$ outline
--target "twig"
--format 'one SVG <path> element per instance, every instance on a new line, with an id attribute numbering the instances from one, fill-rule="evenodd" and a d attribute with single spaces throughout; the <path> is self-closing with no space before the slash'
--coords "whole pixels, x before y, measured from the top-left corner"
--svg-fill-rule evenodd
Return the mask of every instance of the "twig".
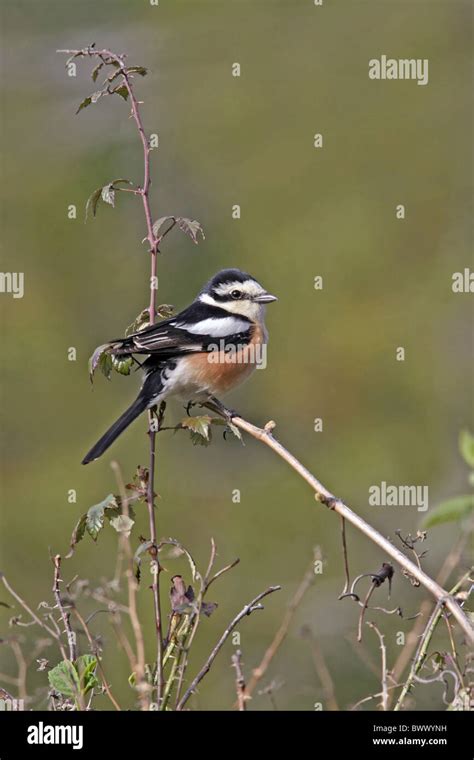
<path id="1" fill-rule="evenodd" d="M 10 585 L 3 573 L 0 573 L 0 579 L 9 593 L 22 607 L 31 617 L 34 622 L 42 628 L 54 639 L 55 639 L 58 645 L 62 656 L 64 660 L 68 659 L 67 654 L 61 639 L 60 633 L 51 628 L 34 613 L 28 605 L 14 590 Z"/>
<path id="2" fill-rule="evenodd" d="M 97 665 L 101 675 L 102 684 L 105 691 L 117 711 L 121 711 L 120 706 L 113 695 L 105 674 L 101 660 L 97 651 L 97 647 L 86 622 L 81 614 L 75 606 L 74 608 L 74 612 L 80 623 L 86 635 L 92 652 L 97 657 Z"/>
<path id="3" fill-rule="evenodd" d="M 387 662 L 386 649 L 383 635 L 374 623 L 368 621 L 367 624 L 377 635 L 379 639 L 381 652 L 381 670 L 382 668 L 381 683 L 382 688 L 381 692 L 382 700 L 381 704 L 383 712 L 388 710 L 388 699 L 387 676 Z"/>
<path id="4" fill-rule="evenodd" d="M 393 677 L 395 681 L 400 681 L 403 674 L 413 655 L 425 627 L 425 619 L 433 612 L 433 604 L 431 599 L 425 599 L 420 605 L 416 623 L 408 634 L 405 645 L 398 656 L 391 670 Z M 468 539 L 468 533 L 463 533 L 448 554 L 435 580 L 439 585 L 444 587 L 454 569 L 458 564 Z M 389 700 L 390 706 L 391 698 L 393 693 L 392 691 Z"/>
<path id="5" fill-rule="evenodd" d="M 378 692 L 378 693 L 370 695 L 360 700 L 351 707 L 350 710 L 353 711 L 357 710 L 358 707 L 364 703 L 373 699 L 378 698 L 383 696 L 382 692 Z M 401 684 L 398 683 L 386 688 L 387 693 L 394 690 L 400 686 Z"/>
<path id="6" fill-rule="evenodd" d="M 232 416 L 232 423 L 269 447 L 293 468 L 311 487 L 315 491 L 316 500 L 323 504 L 343 517 L 365 535 L 391 557 L 403 568 L 414 577 L 432 594 L 439 604 L 445 606 L 457 621 L 468 641 L 474 642 L 474 632 L 467 618 L 453 596 L 438 584 L 389 541 L 345 504 L 342 500 L 336 497 L 293 455 L 271 434 L 276 424 L 272 421 L 268 423 L 264 428 L 260 428 L 238 416 Z"/>
<path id="7" fill-rule="evenodd" d="M 200 620 L 201 611 L 203 600 L 211 584 L 224 574 L 237 565 L 240 561 L 238 558 L 227 565 L 210 577 L 217 553 L 217 548 L 213 539 L 211 541 L 211 553 L 206 573 L 202 582 L 202 588 L 197 600 L 197 604 L 198 608 L 196 612 L 192 613 L 189 617 L 181 639 L 181 647 L 178 653 L 179 668 L 178 683 L 176 691 L 176 695 L 175 704 L 178 705 L 180 698 L 189 657 L 189 652 L 195 637 Z"/>
<path id="8" fill-rule="evenodd" d="M 258 666 L 253 670 L 252 675 L 246 688 L 246 697 L 250 698 L 258 683 L 262 679 L 275 655 L 285 638 L 295 613 L 301 602 L 304 596 L 314 579 L 314 562 L 312 561 L 305 573 L 297 589 L 288 606 L 281 624 Z"/>
<path id="9" fill-rule="evenodd" d="M 135 578 L 133 564 L 133 554 L 129 538 L 125 533 L 122 533 L 122 539 L 123 545 L 128 562 L 128 567 L 126 573 L 128 592 L 128 611 L 134 635 L 136 648 L 136 680 L 139 697 L 143 709 L 149 709 L 149 700 L 146 691 L 147 685 L 145 671 L 146 659 L 143 633 L 138 614 L 137 603 L 137 582 Z M 121 497 L 121 503 L 122 513 L 127 517 L 129 513 L 128 506 L 128 499 L 118 463 L 114 461 L 110 464 L 114 472 Z"/>
<path id="10" fill-rule="evenodd" d="M 220 577 L 225 573 L 234 568 L 241 560 L 237 558 L 217 572 L 208 580 L 205 579 L 204 590 L 207 591 L 212 583 L 213 583 Z"/>
<path id="11" fill-rule="evenodd" d="M 238 649 L 231 657 L 232 666 L 235 668 L 236 674 L 236 686 L 238 709 L 240 711 L 246 711 L 246 702 L 247 698 L 246 693 L 245 680 L 242 668 L 242 652 Z"/>
<path id="12" fill-rule="evenodd" d="M 350 572 L 349 567 L 347 546 L 346 537 L 346 527 L 345 520 L 343 516 L 341 516 L 341 537 L 343 550 L 343 554 L 345 575 L 345 583 L 341 596 L 345 594 L 349 590 L 350 584 Z"/>
<path id="13" fill-rule="evenodd" d="M 443 607 L 442 602 L 438 602 L 433 611 L 422 635 L 415 658 L 406 681 L 395 705 L 394 711 L 400 711 L 407 695 L 424 663 L 429 645 L 437 625 L 443 613 Z M 470 570 L 454 585 L 450 592 L 451 594 L 455 594 L 470 575 Z"/>
<path id="14" fill-rule="evenodd" d="M 204 665 L 194 679 L 180 700 L 176 708 L 180 712 L 201 681 L 209 671 L 215 659 L 225 642 L 242 618 L 259 609 L 263 609 L 263 605 L 259 604 L 260 600 L 272 593 L 281 589 L 281 586 L 272 586 L 257 596 L 239 612 L 226 629 L 210 654 Z"/>
<path id="15" fill-rule="evenodd" d="M 77 658 L 76 635 L 71 628 L 70 619 L 70 614 L 66 612 L 63 602 L 61 598 L 59 586 L 61 582 L 60 572 L 61 562 L 61 557 L 58 553 L 52 559 L 54 566 L 54 574 L 53 591 L 56 601 L 56 605 L 60 611 L 68 641 L 69 653 L 69 658 L 73 663 Z"/>

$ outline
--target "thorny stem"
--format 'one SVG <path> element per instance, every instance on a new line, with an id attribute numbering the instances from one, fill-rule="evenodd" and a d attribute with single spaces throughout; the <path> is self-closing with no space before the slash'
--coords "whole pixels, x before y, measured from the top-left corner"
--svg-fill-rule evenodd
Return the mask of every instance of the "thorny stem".
<path id="1" fill-rule="evenodd" d="M 64 625 L 66 635 L 67 635 L 69 651 L 69 659 L 73 662 L 77 659 L 76 639 L 76 635 L 72 630 L 70 620 L 70 614 L 66 612 L 60 593 L 60 587 L 61 579 L 60 574 L 61 560 L 61 556 L 58 554 L 53 557 L 54 571 L 54 576 L 53 591 L 58 609 L 59 609 Z"/>
<path id="2" fill-rule="evenodd" d="M 137 188 L 137 193 L 141 195 L 145 217 L 151 262 L 150 283 L 149 320 L 150 325 L 155 323 L 157 282 L 157 255 L 160 239 L 156 237 L 153 231 L 153 220 L 151 212 L 149 195 L 151 183 L 150 160 L 151 147 L 143 125 L 140 109 L 140 105 L 135 95 L 131 76 L 128 72 L 124 62 L 126 56 L 117 54 L 107 49 L 97 50 L 90 47 L 81 51 L 77 50 L 67 50 L 57 51 L 72 54 L 81 53 L 90 57 L 96 57 L 106 64 L 110 62 L 115 62 L 119 68 L 123 83 L 127 90 L 130 99 L 131 113 L 137 128 L 143 149 L 144 170 L 142 186 Z M 163 649 L 159 583 L 160 569 L 158 552 L 156 548 L 156 562 L 151 589 L 153 594 L 156 637 L 156 672 L 157 702 L 159 706 L 162 697 L 163 681 L 163 670 L 162 665 Z M 154 482 L 156 451 L 156 431 L 153 426 L 152 413 L 148 413 L 148 429 L 150 445 L 149 485 L 147 497 L 150 537 L 152 544 L 156 547 L 157 539 L 154 498 Z"/>
<path id="3" fill-rule="evenodd" d="M 371 622 L 367 622 L 367 625 L 374 630 L 379 639 L 381 652 L 381 670 L 382 668 L 381 683 L 382 688 L 381 693 L 382 700 L 381 704 L 383 712 L 388 710 L 388 697 L 387 674 L 387 662 L 386 649 L 383 635 L 375 624 Z"/>
<path id="4" fill-rule="evenodd" d="M 235 680 L 237 697 L 238 707 L 238 711 L 246 711 L 246 691 L 245 680 L 242 667 L 242 652 L 238 650 L 231 656 L 231 662 L 236 672 L 236 678 Z"/>

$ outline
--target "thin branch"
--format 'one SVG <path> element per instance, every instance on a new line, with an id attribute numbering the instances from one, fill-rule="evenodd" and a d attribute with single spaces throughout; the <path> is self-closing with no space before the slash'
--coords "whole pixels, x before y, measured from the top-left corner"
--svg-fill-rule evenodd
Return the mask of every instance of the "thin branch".
<path id="1" fill-rule="evenodd" d="M 14 590 L 10 585 L 3 573 L 0 573 L 0 578 L 7 590 L 11 595 L 31 617 L 33 621 L 47 632 L 51 637 L 55 639 L 59 647 L 62 656 L 64 660 L 68 659 L 66 651 L 62 642 L 60 634 L 58 632 L 51 628 L 34 613 L 28 605 Z"/>
<path id="2" fill-rule="evenodd" d="M 431 593 L 440 605 L 445 606 L 457 621 L 468 641 L 474 642 L 474 633 L 473 629 L 458 603 L 450 594 L 423 571 L 379 532 L 353 511 L 340 499 L 335 496 L 293 455 L 271 434 L 276 424 L 272 421 L 266 424 L 264 428 L 260 428 L 238 416 L 232 415 L 232 423 L 269 447 L 285 461 L 308 483 L 315 493 L 316 500 L 323 504 L 343 517 L 360 531 L 414 577 Z"/>
<path id="3" fill-rule="evenodd" d="M 142 629 L 138 614 L 137 603 L 137 595 L 138 585 L 134 574 L 133 561 L 133 553 L 129 538 L 125 533 L 122 533 L 122 542 L 128 562 L 126 573 L 128 592 L 128 611 L 134 635 L 136 648 L 136 678 L 137 688 L 142 707 L 145 710 L 149 708 L 149 700 L 146 692 L 147 686 L 145 668 L 146 664 L 144 640 Z M 120 469 L 116 461 L 112 461 L 111 466 L 114 472 L 121 497 L 121 502 L 122 514 L 127 517 L 129 516 L 128 501 Z"/>
<path id="4" fill-rule="evenodd" d="M 341 593 L 341 597 L 348 592 L 350 585 L 350 574 L 348 556 L 346 536 L 346 525 L 345 520 L 343 516 L 341 516 L 341 537 L 343 550 L 343 554 L 345 575 L 345 582 L 343 590 Z"/>
<path id="5" fill-rule="evenodd" d="M 69 658 L 73 663 L 77 658 L 76 635 L 71 628 L 70 619 L 70 613 L 66 612 L 60 593 L 60 588 L 59 588 L 61 581 L 60 573 L 61 563 L 61 557 L 58 553 L 52 559 L 54 566 L 54 574 L 53 591 L 56 601 L 56 605 L 60 611 L 61 617 L 63 621 L 68 641 L 69 653 Z"/>
<path id="6" fill-rule="evenodd" d="M 238 649 L 231 657 L 232 666 L 236 672 L 236 686 L 238 709 L 240 711 L 246 711 L 246 701 L 248 698 L 246 695 L 245 679 L 243 674 L 242 665 L 242 652 Z"/>
<path id="7" fill-rule="evenodd" d="M 415 658 L 406 681 L 395 705 L 394 711 L 400 711 L 403 705 L 404 701 L 419 673 L 425 661 L 429 645 L 438 623 L 443 613 L 443 606 L 442 602 L 438 602 L 433 611 L 422 635 Z M 453 586 L 450 593 L 455 594 L 470 575 L 470 570 Z"/>
<path id="8" fill-rule="evenodd" d="M 397 658 L 391 670 L 395 681 L 400 681 L 403 673 L 410 662 L 419 642 L 419 638 L 422 634 L 425 627 L 425 619 L 429 617 L 433 610 L 433 602 L 429 599 L 425 599 L 420 605 L 417 617 L 417 621 L 411 630 L 407 635 L 406 643 Z M 468 533 L 463 533 L 448 554 L 436 578 L 437 583 L 441 586 L 445 586 L 451 575 L 454 569 L 458 564 L 468 540 Z M 390 704 L 393 691 L 388 702 Z"/>
<path id="9" fill-rule="evenodd" d="M 381 684 L 382 688 L 381 693 L 382 699 L 381 704 L 383 712 L 388 710 L 388 699 L 387 676 L 387 662 L 386 649 L 383 635 L 374 623 L 368 621 L 367 624 L 372 630 L 374 630 L 379 639 L 381 652 L 381 668 L 382 672 L 381 679 Z"/>
<path id="10" fill-rule="evenodd" d="M 237 558 L 217 572 L 208 580 L 205 579 L 204 590 L 207 591 L 211 585 L 213 583 L 220 577 L 227 572 L 235 567 L 241 560 Z"/>
<path id="11" fill-rule="evenodd" d="M 209 671 L 215 659 L 225 642 L 242 618 L 259 609 L 263 609 L 263 605 L 259 604 L 260 600 L 272 593 L 281 589 L 281 586 L 272 586 L 257 596 L 239 612 L 226 629 L 210 654 L 204 665 L 194 679 L 180 700 L 176 708 L 179 711 L 181 711 L 201 681 Z"/>
<path id="12" fill-rule="evenodd" d="M 100 672 L 103 688 L 117 711 L 121 711 L 120 706 L 113 695 L 105 674 L 101 660 L 97 651 L 97 647 L 86 622 L 81 614 L 75 606 L 74 608 L 74 612 L 80 623 L 86 635 L 92 652 L 97 657 L 97 665 Z"/>

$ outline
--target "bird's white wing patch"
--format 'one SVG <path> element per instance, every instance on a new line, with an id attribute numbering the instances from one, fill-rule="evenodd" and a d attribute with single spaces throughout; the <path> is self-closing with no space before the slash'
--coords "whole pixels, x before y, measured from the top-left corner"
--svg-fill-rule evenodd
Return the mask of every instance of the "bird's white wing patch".
<path id="1" fill-rule="evenodd" d="M 249 322 L 245 320 L 239 319 L 233 316 L 227 317 L 218 317 L 208 318 L 195 323 L 176 323 L 175 327 L 186 331 L 192 334 L 201 335 L 208 335 L 212 337 L 223 337 L 249 330 L 250 326 Z"/>

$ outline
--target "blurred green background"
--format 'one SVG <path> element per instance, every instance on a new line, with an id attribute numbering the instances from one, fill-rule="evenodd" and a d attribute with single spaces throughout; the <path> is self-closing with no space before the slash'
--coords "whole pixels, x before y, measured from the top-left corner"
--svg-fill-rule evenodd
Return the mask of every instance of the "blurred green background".
<path id="1" fill-rule="evenodd" d="M 451 293 L 451 274 L 473 264 L 470 249 L 470 8 L 468 2 L 332 2 L 316 8 L 311 0 L 207 1 L 160 0 L 158 8 L 143 0 L 84 1 L 75 0 L 2 0 L 2 270 L 26 273 L 24 299 L 2 295 L 2 456 L 1 569 L 32 606 L 51 597 L 52 567 L 47 551 L 65 553 L 78 515 L 116 489 L 110 461 L 116 457 L 129 480 L 138 464 L 148 464 L 144 424 L 135 424 L 105 457 L 85 468 L 79 463 L 86 450 L 134 397 L 139 377 L 88 380 L 87 359 L 96 345 L 119 335 L 148 302 L 149 259 L 140 241 L 145 233 L 141 206 L 131 195 L 119 195 L 115 209 L 101 206 L 96 219 L 84 224 L 83 206 L 92 190 L 119 176 L 141 181 L 142 153 L 127 106 L 120 98 L 108 98 L 74 116 L 78 103 L 92 91 L 89 62 L 79 63 L 77 78 L 68 77 L 56 49 L 96 43 L 129 54 L 129 63 L 148 66 L 150 75 L 136 82 L 147 132 L 158 132 L 161 146 L 152 155 L 154 217 L 175 213 L 200 220 L 207 239 L 197 247 L 178 231 L 168 237 L 159 261 L 159 301 L 185 307 L 207 278 L 222 267 L 237 266 L 249 271 L 280 299 L 268 312 L 268 367 L 226 400 L 256 424 L 276 419 L 278 437 L 327 485 L 388 536 L 417 530 L 421 515 L 412 507 L 369 507 L 368 487 L 381 483 L 429 485 L 431 505 L 465 490 L 465 469 L 457 453 L 458 431 L 472 422 L 472 295 Z M 311 491 L 270 451 L 249 438 L 245 446 L 216 434 L 211 448 L 193 447 L 184 435 L 160 435 L 157 474 L 159 535 L 179 538 L 205 569 L 211 535 L 217 541 L 220 565 L 240 556 L 241 564 L 212 589 L 219 610 L 202 624 L 190 667 L 193 674 L 233 615 L 264 587 L 279 582 L 284 588 L 239 627 L 246 674 L 258 664 L 318 544 L 325 561 L 265 679 L 284 682 L 274 696 L 279 709 L 311 710 L 323 694 L 300 626 L 310 625 L 323 651 L 342 708 L 378 690 L 379 680 L 354 649 L 357 606 L 336 600 L 343 583 L 338 518 L 315 504 Z M 78 573 L 95 583 L 114 574 L 116 534 L 108 527 L 95 545 L 87 536 L 63 569 L 66 580 Z M 381 56 L 429 58 L 429 84 L 369 81 L 367 60 Z M 192 704 L 200 709 L 231 708 L 235 693 L 229 641 Z M 102 615 L 90 627 L 104 635 L 105 667 L 120 702 L 132 708 L 135 696 L 127 684 L 128 668 Z M 376 571 L 387 557 L 349 529 L 350 562 L 353 573 Z M 457 536 L 456 526 L 431 530 L 425 569 L 434 574 Z M 412 615 L 425 595 L 396 573 L 391 603 Z M 394 635 L 413 624 L 381 616 L 391 664 L 399 652 Z M 153 650 L 151 597 L 145 582 L 139 594 L 150 661 Z M 416 689 L 416 708 L 442 709 L 441 686 Z M 369 630 L 361 647 L 379 667 L 378 642 Z M 10 611 L 1 607 L 2 634 L 33 637 L 32 629 L 7 630 Z M 0 671 L 16 672 L 9 648 L 1 647 Z M 167 560 L 162 587 L 185 564 Z M 132 541 L 148 531 L 144 508 L 139 514 Z M 29 693 L 45 685 L 45 674 L 31 672 Z M 168 422 L 182 418 L 183 409 L 174 401 L 168 407 Z M 251 709 L 270 708 L 267 696 L 255 694 Z M 406 220 L 395 219 L 395 205 L 406 205 Z M 78 220 L 67 219 L 68 204 L 77 204 Z M 397 346 L 406 347 L 406 362 L 394 360 Z M 312 147 L 316 132 L 324 134 L 323 150 Z M 232 204 L 241 204 L 241 220 L 231 219 Z M 231 77 L 232 62 L 241 63 L 241 78 Z M 324 432 L 313 432 L 316 417 L 324 418 Z M 312 286 L 317 274 L 325 278 L 322 292 Z M 68 503 L 68 489 L 77 489 L 77 504 Z M 68 361 L 68 347 L 77 348 L 77 362 Z M 232 503 L 232 490 L 241 489 L 241 504 Z M 53 647 L 44 655 L 56 662 Z M 96 706 L 109 709 L 105 696 Z"/>

